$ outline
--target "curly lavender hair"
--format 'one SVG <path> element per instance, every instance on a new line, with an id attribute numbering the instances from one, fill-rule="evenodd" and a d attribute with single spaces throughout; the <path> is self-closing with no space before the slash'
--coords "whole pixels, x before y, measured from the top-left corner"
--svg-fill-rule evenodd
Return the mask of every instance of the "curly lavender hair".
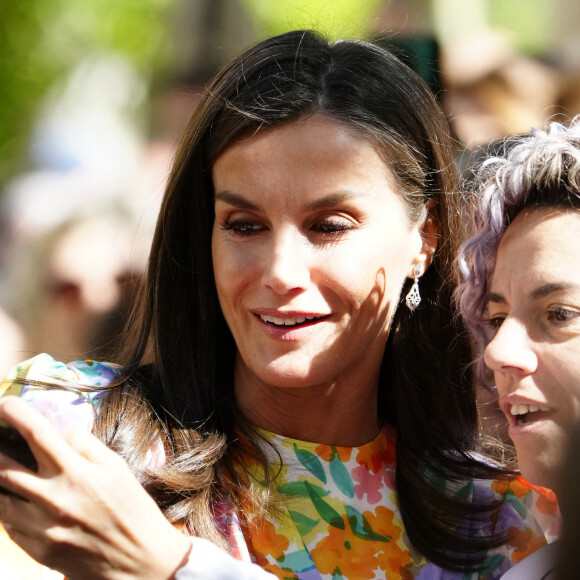
<path id="1" fill-rule="evenodd" d="M 559 123 L 550 123 L 545 131 L 534 127 L 529 135 L 509 138 L 504 144 L 502 156 L 489 158 L 482 163 L 476 174 L 476 194 L 472 217 L 473 235 L 462 244 L 456 263 L 462 280 L 457 289 L 455 296 L 464 320 L 479 347 L 478 370 L 479 379 L 485 384 L 487 372 L 481 355 L 489 339 L 489 333 L 486 318 L 489 291 L 499 244 L 508 226 L 522 210 L 545 207 L 580 208 L 580 114 L 567 127 Z"/>

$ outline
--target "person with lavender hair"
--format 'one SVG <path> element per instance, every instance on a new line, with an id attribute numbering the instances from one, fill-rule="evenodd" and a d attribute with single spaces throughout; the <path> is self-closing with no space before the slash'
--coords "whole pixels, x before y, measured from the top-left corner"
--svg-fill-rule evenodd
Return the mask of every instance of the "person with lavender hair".
<path id="1" fill-rule="evenodd" d="M 478 375 L 481 383 L 488 384 L 492 373 L 500 407 L 509 422 L 508 433 L 515 446 L 519 468 L 523 476 L 533 484 L 552 489 L 559 496 L 566 484 L 561 470 L 565 467 L 568 437 L 580 423 L 580 211 L 580 118 L 576 117 L 568 126 L 553 122 L 544 130 L 534 128 L 529 135 L 506 140 L 504 156 L 488 158 L 479 169 L 477 203 L 473 216 L 474 233 L 461 247 L 458 263 L 463 279 L 456 293 L 463 319 L 479 345 Z M 548 578 L 557 548 L 549 545 L 512 570 L 505 578 Z"/>

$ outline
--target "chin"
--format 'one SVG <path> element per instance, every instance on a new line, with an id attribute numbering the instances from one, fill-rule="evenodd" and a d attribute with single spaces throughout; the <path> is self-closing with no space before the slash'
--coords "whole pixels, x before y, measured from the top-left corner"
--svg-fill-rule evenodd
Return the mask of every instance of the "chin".
<path id="1" fill-rule="evenodd" d="M 291 375 L 279 374 L 262 377 L 265 383 L 274 387 L 283 388 L 289 388 L 296 389 L 307 388 L 319 384 L 316 380 L 311 377 L 297 376 L 294 374 Z"/>

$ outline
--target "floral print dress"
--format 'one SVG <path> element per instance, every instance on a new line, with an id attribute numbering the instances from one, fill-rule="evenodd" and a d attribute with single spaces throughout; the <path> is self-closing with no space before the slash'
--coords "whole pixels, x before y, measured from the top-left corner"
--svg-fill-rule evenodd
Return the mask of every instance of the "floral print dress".
<path id="1" fill-rule="evenodd" d="M 553 538 L 559 521 L 556 500 L 551 492 L 532 486 L 521 479 L 508 482 L 472 482 L 456 492 L 469 496 L 506 497 L 493 522 L 496 531 L 509 530 L 511 539 L 507 545 L 490 553 L 481 574 L 462 574 L 445 570 L 426 560 L 415 551 L 407 538 L 399 509 L 395 484 L 395 431 L 387 425 L 372 442 L 356 447 L 344 447 L 304 442 L 266 432 L 261 432 L 276 451 L 274 463 L 282 461 L 278 478 L 281 508 L 275 517 L 252 516 L 242 520 L 225 504 L 216 506 L 215 513 L 237 559 L 254 562 L 280 579 L 324 580 L 403 579 L 497 579 L 508 569 Z M 106 391 L 79 394 L 65 391 L 23 387 L 14 383 L 16 377 L 45 382 L 76 381 L 84 385 L 105 386 L 116 376 L 117 366 L 90 361 L 79 361 L 66 365 L 55 361 L 47 355 L 40 355 L 16 367 L 0 386 L 0 394 L 13 394 L 24 398 L 46 415 L 58 426 L 82 425 L 91 430 L 94 413 Z M 152 445 L 149 467 L 163 463 L 164 453 L 160 445 Z M 0 572 L 6 542 L 0 535 Z M 480 532 L 489 533 L 492 522 Z M 26 576 L 26 580 L 38 580 L 32 576 Z"/>

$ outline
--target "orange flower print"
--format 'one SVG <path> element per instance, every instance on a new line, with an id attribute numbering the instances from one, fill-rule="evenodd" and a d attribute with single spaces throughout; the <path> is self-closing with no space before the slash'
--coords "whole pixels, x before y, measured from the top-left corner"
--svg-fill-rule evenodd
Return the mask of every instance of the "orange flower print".
<path id="1" fill-rule="evenodd" d="M 518 480 L 524 487 L 528 487 L 537 492 L 539 496 L 536 505 L 539 512 L 548 515 L 552 515 L 558 513 L 558 504 L 556 496 L 554 492 L 547 488 L 533 485 L 526 480 L 520 477 Z"/>
<path id="2" fill-rule="evenodd" d="M 337 455 L 339 459 L 343 462 L 349 461 L 353 448 L 351 447 L 336 446 L 326 445 L 318 445 L 315 450 L 315 454 L 322 460 L 328 462 L 332 460 L 334 455 Z"/>
<path id="3" fill-rule="evenodd" d="M 530 484 L 519 476 L 517 479 L 505 480 L 499 480 L 491 482 L 492 489 L 502 496 L 506 494 L 509 489 L 517 498 L 521 499 L 525 496 L 530 494 L 532 488 Z"/>
<path id="4" fill-rule="evenodd" d="M 387 437 L 384 430 L 371 445 L 366 445 L 359 449 L 356 459 L 357 463 L 365 467 L 370 471 L 374 473 L 385 467 L 394 467 L 395 461 L 395 446 Z"/>
<path id="5" fill-rule="evenodd" d="M 399 525 L 394 521 L 395 515 L 392 511 L 383 506 L 378 506 L 373 514 L 370 512 L 363 512 L 373 530 L 379 534 L 391 538 L 388 548 L 378 555 L 380 568 L 387 572 L 387 577 L 391 577 L 391 572 L 394 576 L 404 578 L 404 568 L 412 563 L 408 549 L 400 549 L 396 542 L 400 539 L 402 532 L 402 524 Z"/>
<path id="6" fill-rule="evenodd" d="M 328 535 L 322 539 L 310 553 L 318 571 L 322 574 L 339 574 L 352 580 L 371 580 L 375 576 L 374 572 L 378 567 L 377 552 L 383 548 L 382 543 L 363 540 L 355 536 L 349 524 L 347 516 L 343 514 L 344 530 L 330 525 Z"/>
<path id="7" fill-rule="evenodd" d="M 547 544 L 546 540 L 543 536 L 541 537 L 528 528 L 522 530 L 512 527 L 510 529 L 510 539 L 508 543 L 516 548 L 511 555 L 512 560 L 517 563 L 539 548 Z"/>
<path id="8" fill-rule="evenodd" d="M 299 578 L 296 574 L 291 571 L 284 569 L 279 566 L 274 564 L 267 563 L 262 565 L 265 570 L 273 574 L 280 580 L 299 580 Z"/>
<path id="9" fill-rule="evenodd" d="M 289 541 L 287 537 L 277 533 L 275 525 L 271 522 L 259 516 L 257 516 L 248 522 L 249 539 L 251 543 L 250 548 L 256 559 L 257 563 L 263 565 L 268 562 L 265 557 L 269 555 L 276 559 L 281 558 L 285 553 L 289 546 Z"/>
<path id="10" fill-rule="evenodd" d="M 328 535 L 321 540 L 310 553 L 319 573 L 340 575 L 351 580 L 369 580 L 375 577 L 375 571 L 379 568 L 398 573 L 399 569 L 410 562 L 408 554 L 399 548 L 395 541 L 400 537 L 401 531 L 392 521 L 393 513 L 381 506 L 377 508 L 376 515 L 368 511 L 361 515 L 353 511 L 350 515 L 343 515 L 344 530 L 330 525 Z"/>

